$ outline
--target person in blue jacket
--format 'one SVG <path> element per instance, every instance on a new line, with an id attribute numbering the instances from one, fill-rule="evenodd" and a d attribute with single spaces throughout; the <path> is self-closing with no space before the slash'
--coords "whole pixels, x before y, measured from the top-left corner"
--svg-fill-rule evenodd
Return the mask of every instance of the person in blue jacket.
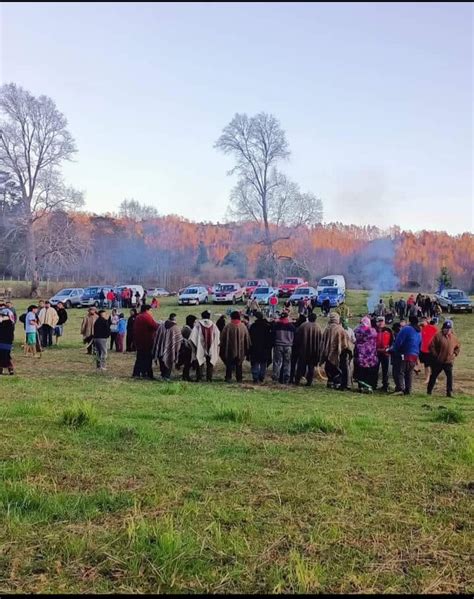
<path id="1" fill-rule="evenodd" d="M 397 390 L 392 395 L 411 395 L 413 376 L 413 372 L 417 370 L 421 345 L 421 333 L 418 324 L 418 317 L 414 316 L 410 316 L 409 321 L 410 324 L 402 328 L 396 337 L 392 347 L 392 351 L 401 358 L 401 367 L 398 373 L 399 380 L 395 381 Z"/>

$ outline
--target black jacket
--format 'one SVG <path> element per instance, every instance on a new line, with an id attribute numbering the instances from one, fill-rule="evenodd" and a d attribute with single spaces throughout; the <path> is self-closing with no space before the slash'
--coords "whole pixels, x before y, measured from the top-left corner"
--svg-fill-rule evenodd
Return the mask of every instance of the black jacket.
<path id="1" fill-rule="evenodd" d="M 14 324 L 9 320 L 3 320 L 0 324 L 0 343 L 4 344 L 9 345 L 13 344 L 14 334 Z"/>
<path id="2" fill-rule="evenodd" d="M 68 318 L 67 310 L 64 308 L 57 309 L 56 310 L 58 314 L 59 319 L 58 321 L 58 325 L 62 325 L 65 324 Z"/>
<path id="3" fill-rule="evenodd" d="M 250 326 L 249 331 L 251 340 L 250 357 L 251 362 L 267 363 L 267 364 L 271 363 L 272 337 L 272 329 L 270 324 L 266 319 L 261 319 L 256 321 Z"/>
<path id="4" fill-rule="evenodd" d="M 94 324 L 94 339 L 106 339 L 110 337 L 110 325 L 108 321 L 100 316 L 99 316 Z"/>

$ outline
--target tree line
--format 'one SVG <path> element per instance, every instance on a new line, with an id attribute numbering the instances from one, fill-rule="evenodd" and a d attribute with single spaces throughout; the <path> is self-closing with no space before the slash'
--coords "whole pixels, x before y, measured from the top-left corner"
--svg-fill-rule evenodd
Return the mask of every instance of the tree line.
<path id="1" fill-rule="evenodd" d="M 453 237 L 443 232 L 423 231 L 419 233 L 404 232 L 395 226 L 384 232 L 376 227 L 360 227 L 334 223 L 322 226 L 323 202 L 313 192 L 304 191 L 281 170 L 290 153 L 285 133 L 275 116 L 262 113 L 252 116 L 236 114 L 215 143 L 215 148 L 232 158 L 234 164 L 228 174 L 238 176 L 230 196 L 227 222 L 220 224 L 198 223 L 173 215 L 161 216 L 157 209 L 130 199 L 123 200 L 116 214 L 97 215 L 82 211 L 83 195 L 63 181 L 61 166 L 78 152 L 65 117 L 57 108 L 53 100 L 45 96 L 37 97 L 11 82 L 0 89 L 0 276 L 30 280 L 32 296 L 36 292 L 40 280 L 52 277 L 84 284 L 94 283 L 139 282 L 161 285 L 176 289 L 192 282 L 212 283 L 218 280 L 263 276 L 275 282 L 285 276 L 303 276 L 311 281 L 330 273 L 344 273 L 350 286 L 367 287 L 367 260 L 373 260 L 375 240 L 386 238 L 393 253 L 393 269 L 400 286 L 433 288 L 441 266 L 448 268 L 457 284 L 471 290 L 474 261 L 474 235 L 467 233 Z"/>

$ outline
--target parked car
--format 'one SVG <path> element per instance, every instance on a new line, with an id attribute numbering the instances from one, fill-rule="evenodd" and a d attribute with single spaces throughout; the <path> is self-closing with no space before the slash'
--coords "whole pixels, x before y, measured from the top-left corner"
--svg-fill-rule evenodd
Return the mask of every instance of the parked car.
<path id="1" fill-rule="evenodd" d="M 84 289 L 82 288 L 68 288 L 61 290 L 57 293 L 49 300 L 52 306 L 56 306 L 59 302 L 63 303 L 66 308 L 77 307 L 81 307 L 81 299 Z"/>
<path id="2" fill-rule="evenodd" d="M 299 287 L 304 286 L 308 286 L 308 282 L 303 279 L 304 278 L 298 277 L 287 277 L 279 287 L 279 297 L 290 297 L 295 291 Z"/>
<path id="3" fill-rule="evenodd" d="M 299 300 L 307 298 L 311 299 L 317 297 L 317 290 L 313 287 L 307 286 L 303 286 L 297 288 L 293 294 L 291 295 L 289 299 L 292 304 L 295 305 L 297 304 Z"/>
<path id="4" fill-rule="evenodd" d="M 316 306 L 321 306 L 325 299 L 329 299 L 331 307 L 336 307 L 345 301 L 345 292 L 341 288 L 337 287 L 330 287 L 326 288 L 323 288 L 318 292 L 316 302 Z"/>
<path id="5" fill-rule="evenodd" d="M 238 302 L 244 302 L 245 299 L 244 290 L 239 283 L 219 283 L 215 285 L 213 299 L 213 303 L 231 303 L 235 304 Z"/>
<path id="6" fill-rule="evenodd" d="M 254 292 L 257 288 L 264 287 L 269 287 L 269 282 L 265 279 L 253 279 L 247 281 L 244 286 L 246 296 L 251 297 Z"/>
<path id="7" fill-rule="evenodd" d="M 458 311 L 465 311 L 471 313 L 473 312 L 473 306 L 471 301 L 464 291 L 457 289 L 444 289 L 439 293 L 435 294 L 435 297 L 442 309 L 450 313 Z"/>
<path id="8" fill-rule="evenodd" d="M 318 294 L 322 291 L 327 288 L 338 288 L 340 292 L 345 294 L 346 288 L 346 284 L 345 279 L 343 275 L 328 275 L 320 279 L 316 287 Z"/>
<path id="9" fill-rule="evenodd" d="M 151 288 L 146 291 L 148 297 L 166 297 L 170 295 L 170 292 L 163 288 Z"/>
<path id="10" fill-rule="evenodd" d="M 209 294 L 207 288 L 204 286 L 191 286 L 186 288 L 179 294 L 178 301 L 178 305 L 191 305 L 193 304 L 198 305 L 201 303 L 208 303 L 209 299 Z"/>
<path id="11" fill-rule="evenodd" d="M 106 285 L 104 286 L 93 286 L 85 288 L 81 298 L 81 307 L 88 307 L 93 306 L 100 307 L 100 301 L 99 296 L 102 289 L 105 295 L 114 287 L 110 285 Z"/>
<path id="12" fill-rule="evenodd" d="M 144 288 L 140 285 L 135 285 L 129 284 L 131 285 L 121 285 L 117 286 L 113 289 L 115 293 L 120 294 L 124 290 L 122 289 L 128 288 L 132 290 L 132 306 L 136 304 L 136 299 L 135 295 L 137 291 L 138 291 L 140 295 L 140 299 L 142 299 L 145 293 Z"/>
<path id="13" fill-rule="evenodd" d="M 257 287 L 251 295 L 251 299 L 256 299 L 260 305 L 268 305 L 270 298 L 274 296 L 278 296 L 278 290 L 270 286 L 264 286 L 260 287 Z"/>

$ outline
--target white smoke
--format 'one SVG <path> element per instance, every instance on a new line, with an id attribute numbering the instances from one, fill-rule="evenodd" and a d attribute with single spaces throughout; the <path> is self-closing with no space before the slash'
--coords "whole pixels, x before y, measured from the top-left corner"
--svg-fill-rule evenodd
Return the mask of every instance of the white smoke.
<path id="1" fill-rule="evenodd" d="M 362 277 L 364 288 L 369 290 L 369 295 L 367 300 L 368 312 L 373 313 L 382 293 L 390 291 L 394 291 L 398 290 L 399 284 L 399 280 L 395 272 L 394 264 L 395 250 L 395 244 L 393 240 L 389 238 L 383 238 L 372 241 L 364 250 L 363 255 L 364 265 L 362 269 Z"/>

